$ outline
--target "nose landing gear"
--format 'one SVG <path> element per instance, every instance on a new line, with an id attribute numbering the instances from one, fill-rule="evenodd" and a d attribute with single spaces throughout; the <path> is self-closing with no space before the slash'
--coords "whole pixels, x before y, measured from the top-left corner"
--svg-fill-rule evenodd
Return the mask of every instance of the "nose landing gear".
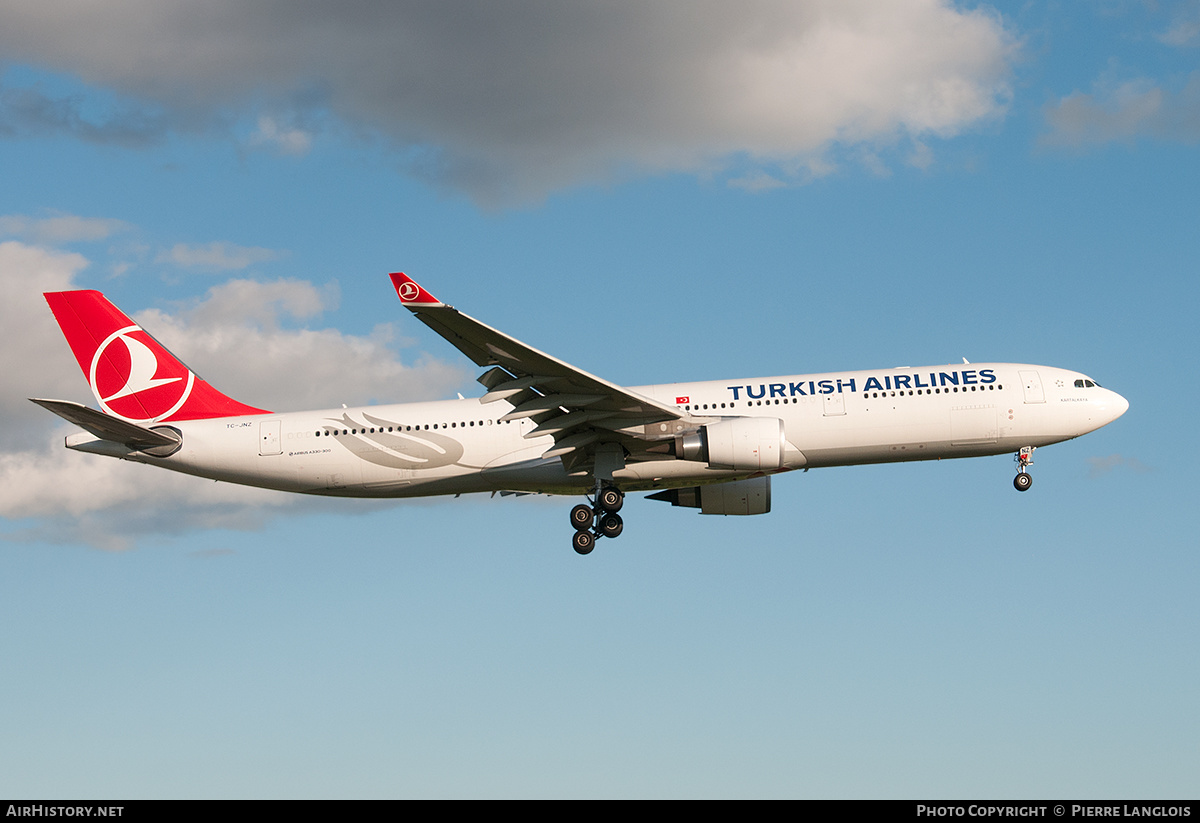
<path id="1" fill-rule="evenodd" d="M 1023 492 L 1028 490 L 1032 486 L 1033 480 L 1032 476 L 1026 472 L 1028 466 L 1032 465 L 1032 453 L 1036 447 L 1022 447 L 1017 454 L 1015 458 L 1017 465 L 1017 472 L 1013 483 L 1016 490 Z"/>
<path id="2" fill-rule="evenodd" d="M 601 487 L 595 496 L 595 504 L 591 506 L 581 504 L 572 508 L 570 515 L 575 532 L 572 540 L 573 548 L 578 554 L 585 555 L 591 552 L 598 537 L 616 538 L 623 532 L 623 520 L 617 513 L 623 505 L 624 495 L 620 490 L 614 487 Z"/>

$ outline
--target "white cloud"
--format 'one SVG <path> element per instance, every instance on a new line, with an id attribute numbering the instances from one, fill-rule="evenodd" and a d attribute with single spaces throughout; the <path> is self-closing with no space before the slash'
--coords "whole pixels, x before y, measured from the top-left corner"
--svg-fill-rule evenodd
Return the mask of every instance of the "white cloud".
<path id="1" fill-rule="evenodd" d="M 201 528 L 255 528 L 282 511 L 298 508 L 292 496 L 197 479 L 138 464 L 65 450 L 62 436 L 76 430 L 70 427 L 57 427 L 53 436 L 43 438 L 37 449 L 0 453 L 0 517 L 27 522 L 13 536 L 55 541 L 78 542 L 109 550 L 128 549 L 145 534 L 175 534 Z"/>
<path id="2" fill-rule="evenodd" d="M 560 187 L 611 180 L 629 174 L 666 172 L 711 173 L 748 158 L 780 168 L 805 167 L 833 145 L 890 144 L 900 138 L 947 138 L 1005 112 L 1017 42 L 996 14 L 959 8 L 947 0 L 792 0 L 674 0 L 560 4 L 455 0 L 441 3 L 297 0 L 187 2 L 183 0 L 63 0 L 6 10 L 0 45 L 7 58 L 71 74 L 98 88 L 144 101 L 146 110 L 169 112 L 169 119 L 130 112 L 136 135 L 168 122 L 180 128 L 218 127 L 232 111 L 259 123 L 252 141 L 300 154 L 308 147 L 308 130 L 299 125 L 330 111 L 354 133 L 374 132 L 399 149 L 411 174 L 493 204 L 540 197 Z M 118 120 L 97 133 L 122 134 Z"/>
<path id="3" fill-rule="evenodd" d="M 80 254 L 51 251 L 14 241 L 0 242 L 0 284 L 6 299 L 0 301 L 0 373 L 3 377 L 5 391 L 0 396 L 0 413 L 5 423 L 0 429 L 0 450 L 21 447 L 33 432 L 45 431 L 45 412 L 28 401 L 29 396 L 69 399 L 86 397 L 88 393 L 77 366 L 42 296 L 43 292 L 64 290 L 72 287 L 73 277 L 88 264 Z"/>
<path id="4" fill-rule="evenodd" d="M 83 241 L 92 241 L 105 239 L 116 233 L 127 230 L 130 226 L 123 221 L 109 218 L 89 218 L 60 213 L 50 213 L 42 217 L 32 217 L 24 215 L 10 215 L 0 216 L 0 235 L 17 238 L 39 244 L 54 245 Z"/>
<path id="5" fill-rule="evenodd" d="M 282 154 L 294 156 L 301 156 L 309 152 L 312 142 L 312 133 L 299 128 L 281 125 L 277 119 L 268 115 L 259 116 L 257 127 L 250 139 L 252 145 L 273 147 Z"/>
<path id="6" fill-rule="evenodd" d="M 750 192 L 761 192 L 786 187 L 787 183 L 775 176 L 771 175 L 760 169 L 756 169 L 740 177 L 729 180 L 728 185 L 734 188 L 738 188 Z"/>
<path id="7" fill-rule="evenodd" d="M 413 367 L 402 362 L 390 347 L 397 337 L 391 324 L 380 325 L 368 336 L 347 335 L 334 329 L 293 328 L 295 320 L 309 320 L 337 304 L 337 287 L 318 288 L 304 281 L 284 280 L 262 283 L 246 280 L 233 280 L 211 288 L 206 295 L 169 314 L 159 310 L 142 311 L 133 316 L 159 340 L 222 391 L 252 405 L 279 410 L 323 408 L 370 403 L 428 399 L 445 396 L 469 377 L 465 369 L 425 358 Z"/>
<path id="8" fill-rule="evenodd" d="M 1194 0 L 1176 9 L 1176 14 L 1168 28 L 1159 36 L 1159 40 L 1165 44 L 1177 47 L 1186 47 L 1200 44 L 1200 4 Z"/>
<path id="9" fill-rule="evenodd" d="M 247 247 L 225 242 L 214 242 L 204 245 L 175 244 L 171 249 L 159 253 L 156 260 L 184 267 L 205 269 L 217 271 L 240 270 L 255 264 L 275 260 L 283 255 L 280 251 L 259 247 Z"/>
<path id="10" fill-rule="evenodd" d="M 75 430 L 26 400 L 30 397 L 55 397 L 93 403 L 85 382 L 40 293 L 76 288 L 75 278 L 89 263 L 82 255 L 47 250 L 12 241 L 0 243 L 0 286 L 9 297 L 0 304 L 0 364 L 6 387 L 0 406 L 6 425 L 0 429 L 0 516 L 23 523 L 8 536 L 83 541 L 105 548 L 126 548 L 144 534 L 169 534 L 196 528 L 253 528 L 278 515 L 312 511 L 314 506 L 346 509 L 348 501 L 322 503 L 310 498 L 217 483 L 64 449 L 62 437 Z M 337 302 L 337 289 L 298 281 L 255 282 L 235 279 L 218 285 L 170 313 L 155 309 L 132 313 L 133 318 L 224 392 L 259 407 L 285 410 L 447 397 L 470 376 L 466 370 L 423 356 L 414 364 L 404 363 L 392 344 L 396 336 L 390 326 L 381 326 L 368 336 L 345 334 L 334 329 L 306 327 Z"/>
<path id="11" fill-rule="evenodd" d="M 913 146 L 906 160 L 908 164 L 917 168 L 924 170 L 929 168 L 933 162 L 933 153 L 929 146 L 920 142 L 916 142 Z"/>

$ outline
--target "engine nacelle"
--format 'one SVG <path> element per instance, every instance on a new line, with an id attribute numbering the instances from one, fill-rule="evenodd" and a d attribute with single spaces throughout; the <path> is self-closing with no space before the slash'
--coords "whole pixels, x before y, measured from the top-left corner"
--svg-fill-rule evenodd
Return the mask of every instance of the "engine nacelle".
<path id="1" fill-rule="evenodd" d="M 784 465 L 785 431 L 783 420 L 776 418 L 743 417 L 731 419 L 703 426 L 699 431 L 678 436 L 675 442 L 676 458 L 704 462 L 716 469 L 756 471 L 781 469 Z"/>
<path id="2" fill-rule="evenodd" d="M 650 495 L 648 499 L 668 501 L 674 506 L 700 508 L 702 514 L 739 515 L 749 515 L 764 514 L 770 512 L 770 476 L 763 476 L 713 485 L 669 490 Z"/>

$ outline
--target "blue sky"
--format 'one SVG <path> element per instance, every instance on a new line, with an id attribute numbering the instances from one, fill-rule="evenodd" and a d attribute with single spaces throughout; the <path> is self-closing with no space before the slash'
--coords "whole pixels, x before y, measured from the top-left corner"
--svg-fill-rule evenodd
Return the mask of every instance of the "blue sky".
<path id="1" fill-rule="evenodd" d="M 589 4 L 176 3 L 20 3 L 0 11 L 0 278 L 4 432 L 0 439 L 0 795 L 44 797 L 1194 797 L 1200 772 L 1197 450 L 1187 422 L 1198 402 L 1195 270 L 1200 259 L 1200 2 L 969 5 L 886 2 Z M 1082 370 L 1131 401 L 1125 417 L 1086 438 L 1037 451 L 1033 491 L 1013 492 L 1011 457 L 823 470 L 777 478 L 769 516 L 709 518 L 639 499 L 627 501 L 625 534 L 582 559 L 569 549 L 568 499 L 536 497 L 372 503 L 310 499 L 220 485 L 63 450 L 65 427 L 25 398 L 92 399 L 40 295 L 56 288 L 100 288 L 216 386 L 247 403 L 280 410 L 478 394 L 473 365 L 400 309 L 385 275 L 402 269 L 463 311 L 584 369 L 624 384 L 974 361 L 1034 362 Z"/>

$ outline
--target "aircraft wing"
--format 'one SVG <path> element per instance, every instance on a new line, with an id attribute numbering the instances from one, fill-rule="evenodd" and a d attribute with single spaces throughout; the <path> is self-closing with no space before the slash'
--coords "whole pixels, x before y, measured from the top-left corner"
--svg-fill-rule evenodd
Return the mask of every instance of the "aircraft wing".
<path id="1" fill-rule="evenodd" d="M 525 344 L 462 313 L 440 301 L 402 272 L 390 275 L 401 302 L 423 322 L 481 367 L 493 366 L 478 379 L 489 391 L 480 399 L 483 404 L 507 399 L 515 408 L 500 419 L 531 418 L 538 425 L 525 436 L 554 435 L 556 445 L 543 456 L 561 456 L 569 470 L 581 468 L 598 443 L 617 442 L 629 453 L 644 452 L 647 459 L 658 451 L 646 451 L 699 424 L 688 413 L 599 378 Z"/>

